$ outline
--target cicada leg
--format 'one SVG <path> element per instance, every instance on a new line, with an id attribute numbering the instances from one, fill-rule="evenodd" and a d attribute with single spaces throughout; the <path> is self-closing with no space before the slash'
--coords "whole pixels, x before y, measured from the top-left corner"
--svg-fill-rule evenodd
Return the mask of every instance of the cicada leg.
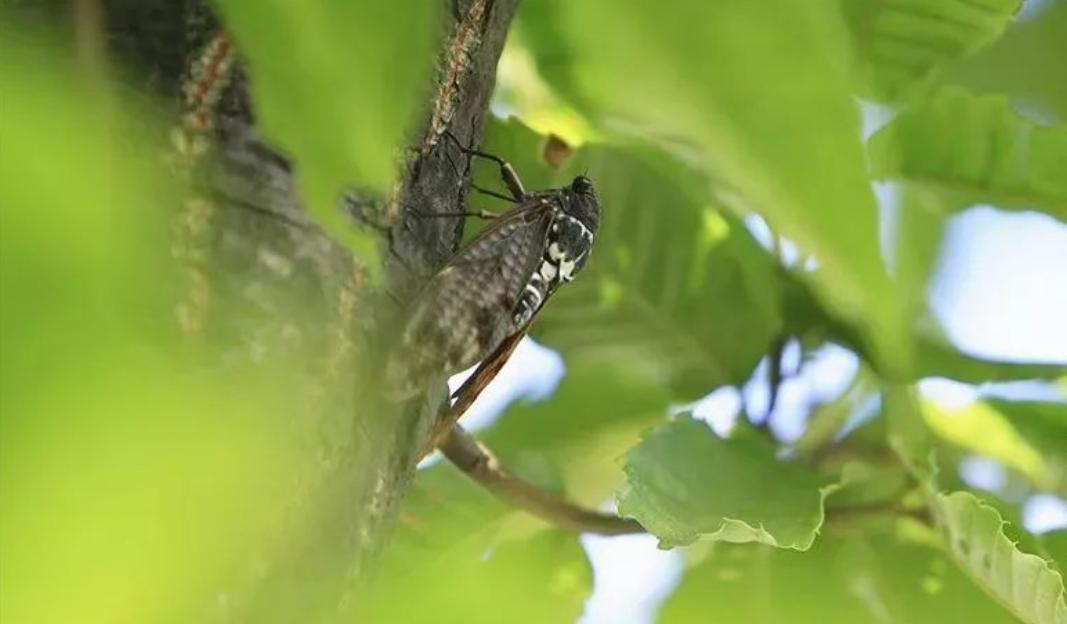
<path id="1" fill-rule="evenodd" d="M 467 155 L 480 157 L 494 162 L 499 166 L 501 178 L 511 193 L 511 198 L 505 196 L 474 185 L 471 186 L 480 192 L 513 202 L 521 202 L 527 195 L 524 187 L 514 167 L 501 157 L 464 146 L 450 130 L 445 130 L 445 135 L 456 144 L 460 151 Z"/>

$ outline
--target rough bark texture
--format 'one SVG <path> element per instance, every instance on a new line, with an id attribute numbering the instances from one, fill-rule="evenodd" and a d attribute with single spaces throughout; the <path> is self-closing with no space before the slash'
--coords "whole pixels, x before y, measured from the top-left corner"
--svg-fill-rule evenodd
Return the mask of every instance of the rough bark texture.
<path id="1" fill-rule="evenodd" d="M 224 370 L 236 364 L 286 362 L 288 369 L 304 371 L 292 385 L 306 400 L 306 411 L 292 416 L 306 450 L 302 469 L 293 478 L 298 487 L 272 542 L 226 587 L 219 587 L 217 604 L 203 606 L 210 621 L 301 622 L 328 618 L 358 604 L 358 586 L 387 536 L 432 423 L 446 397 L 443 384 L 412 405 L 396 406 L 367 394 L 383 339 L 416 288 L 454 251 L 461 237 L 462 220 L 417 218 L 405 209 L 413 206 L 424 212 L 459 212 L 469 182 L 453 164 L 457 151 L 441 137 L 446 128 L 463 141 L 480 138 L 499 56 L 518 0 L 446 0 L 441 48 L 422 126 L 411 137 L 400 190 L 392 199 L 368 198 L 353 190 L 344 203 L 354 220 L 377 229 L 388 241 L 384 293 L 370 290 L 361 261 L 322 233 L 304 214 L 291 180 L 292 166 L 258 135 L 247 87 L 255 72 L 237 63 L 234 78 L 221 98 L 212 132 L 213 146 L 189 174 L 197 190 L 175 218 L 175 246 L 188 278 L 178 286 L 177 308 L 202 365 Z M 104 0 L 99 12 L 110 59 L 142 91 L 163 95 L 179 114 L 180 87 L 191 60 L 219 30 L 215 17 L 201 2 L 190 0 Z M 61 2 L 35 8 L 51 20 L 65 13 Z"/>

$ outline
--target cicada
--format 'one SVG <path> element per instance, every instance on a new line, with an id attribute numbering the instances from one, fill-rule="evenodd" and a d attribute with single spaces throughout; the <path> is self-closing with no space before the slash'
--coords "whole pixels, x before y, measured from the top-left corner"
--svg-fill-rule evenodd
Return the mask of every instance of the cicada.
<path id="1" fill-rule="evenodd" d="M 496 161 L 514 207 L 502 214 L 468 213 L 492 219 L 484 229 L 444 264 L 418 294 L 398 348 L 390 364 L 390 377 L 406 396 L 423 389 L 433 379 L 458 373 L 482 361 L 477 373 L 458 392 L 458 401 L 467 405 L 501 367 L 541 309 L 562 284 L 572 281 L 587 264 L 601 220 L 601 209 L 592 181 L 582 174 L 565 187 L 527 193 L 514 169 L 500 157 L 459 146 L 467 154 Z"/>

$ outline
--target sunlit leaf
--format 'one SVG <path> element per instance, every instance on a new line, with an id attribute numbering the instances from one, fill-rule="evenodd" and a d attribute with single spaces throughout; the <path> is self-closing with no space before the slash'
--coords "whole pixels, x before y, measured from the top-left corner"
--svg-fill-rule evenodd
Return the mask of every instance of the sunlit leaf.
<path id="1" fill-rule="evenodd" d="M 1045 126 L 1034 123 L 1015 112 L 1007 98 L 1002 96 L 976 96 L 958 88 L 944 88 L 928 101 L 903 111 L 897 118 L 871 138 L 869 143 L 875 176 L 882 178 L 900 178 L 923 184 L 950 194 L 958 205 L 986 202 L 1005 207 L 1045 210 L 1062 220 L 1067 220 L 1067 178 L 1063 174 L 1067 161 L 1067 126 Z"/>
<path id="2" fill-rule="evenodd" d="M 853 41 L 857 51 L 863 92 L 873 97 L 892 100 L 905 95 L 929 83 L 933 73 L 952 61 L 976 50 L 998 38 L 1012 21 L 1021 4 L 1021 0 L 842 0 L 842 8 L 848 18 Z"/>
<path id="3" fill-rule="evenodd" d="M 1052 402 L 1026 401 L 1011 401 L 991 399 L 985 399 L 981 403 L 1008 421 L 1016 433 L 1024 439 L 1027 444 L 1039 453 L 1045 470 L 1046 479 L 1035 483 L 1039 487 L 1059 492 L 1061 496 L 1067 496 L 1067 404 Z"/>
<path id="4" fill-rule="evenodd" d="M 494 108 L 501 108 L 521 119 L 524 123 L 540 134 L 557 136 L 570 146 L 577 147 L 597 137 L 597 133 L 583 116 L 571 106 L 562 101 L 540 75 L 535 61 L 529 50 L 522 42 L 521 33 L 513 30 L 510 34 L 497 68 L 497 81 L 494 96 Z"/>
<path id="5" fill-rule="evenodd" d="M 774 3 L 689 1 L 668 11 L 647 2 L 558 2 L 521 13 L 527 40 L 545 76 L 560 93 L 569 94 L 586 115 L 612 136 L 647 138 L 701 163 L 737 199 L 731 207 L 756 210 L 767 217 L 774 229 L 817 257 L 820 269 L 815 276 L 819 291 L 841 314 L 860 323 L 868 332 L 879 357 L 891 367 L 902 366 L 908 357 L 908 341 L 901 339 L 901 314 L 878 253 L 877 218 L 860 149 L 858 115 L 848 90 L 846 31 L 835 4 L 792 1 Z"/>
<path id="6" fill-rule="evenodd" d="M 1049 487 L 1055 479 L 1040 453 L 1027 442 L 1004 416 L 992 406 L 983 402 L 976 402 L 956 408 L 942 406 L 925 399 L 921 404 L 923 419 L 934 433 L 951 443 L 998 460 L 1015 469 L 1043 488 Z"/>
<path id="7" fill-rule="evenodd" d="M 938 519 L 945 532 L 948 552 L 963 571 L 1014 615 L 1027 624 L 1064 624 L 1067 620 L 1067 605 L 1062 577 L 1038 556 L 1022 552 L 1005 536 L 1001 527 L 1003 520 L 997 512 L 969 493 L 958 492 L 950 494 L 936 494 L 932 499 Z"/>
<path id="8" fill-rule="evenodd" d="M 701 537 L 726 542 L 756 542 L 803 551 L 811 547 L 824 519 L 823 500 L 836 486 L 828 485 L 822 477 L 799 466 L 776 461 L 769 444 L 749 433 L 725 440 L 717 437 L 706 424 L 689 418 L 681 418 L 649 433 L 641 443 L 626 455 L 627 486 L 619 496 L 618 506 L 620 515 L 633 517 L 659 538 L 665 547 L 688 544 Z"/>

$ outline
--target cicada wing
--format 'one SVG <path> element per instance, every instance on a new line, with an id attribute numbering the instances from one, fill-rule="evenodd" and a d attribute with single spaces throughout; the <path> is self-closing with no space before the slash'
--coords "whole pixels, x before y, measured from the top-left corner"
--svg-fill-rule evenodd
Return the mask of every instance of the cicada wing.
<path id="1" fill-rule="evenodd" d="M 540 261 L 553 214 L 550 205 L 539 202 L 521 205 L 493 221 L 435 275 L 417 297 L 414 312 L 406 327 L 400 348 L 390 365 L 390 376 L 398 387 L 413 390 L 423 387 L 432 376 L 460 372 L 482 360 L 508 336 L 516 331 L 514 313 L 521 294 Z"/>

